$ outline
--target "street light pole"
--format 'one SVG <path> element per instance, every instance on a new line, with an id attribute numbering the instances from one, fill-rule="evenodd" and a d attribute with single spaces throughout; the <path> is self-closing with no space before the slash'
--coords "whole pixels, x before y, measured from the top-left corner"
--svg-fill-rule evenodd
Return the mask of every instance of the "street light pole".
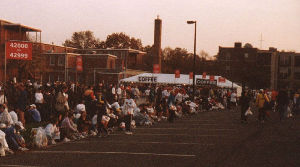
<path id="1" fill-rule="evenodd" d="M 196 23 L 198 22 L 194 21 L 187 21 L 187 24 L 193 24 L 195 25 L 194 36 L 194 51 L 193 66 L 193 97 L 192 95 L 193 99 L 194 101 L 195 95 L 195 68 L 196 54 L 196 26 L 197 24 Z"/>

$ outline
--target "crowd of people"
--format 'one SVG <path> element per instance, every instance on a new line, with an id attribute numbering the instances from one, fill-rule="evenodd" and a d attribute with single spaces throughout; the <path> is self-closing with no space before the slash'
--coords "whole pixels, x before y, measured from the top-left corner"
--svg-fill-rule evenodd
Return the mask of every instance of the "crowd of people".
<path id="1" fill-rule="evenodd" d="M 241 116 L 242 122 L 247 122 L 247 117 L 246 112 L 249 108 L 251 100 L 256 99 L 257 105 L 259 109 L 259 119 L 264 122 L 267 108 L 277 106 L 283 120 L 285 111 L 290 103 L 288 94 L 283 91 L 268 93 L 261 90 L 258 94 L 254 91 L 243 92 L 240 98 L 235 90 L 212 87 L 205 87 L 197 88 L 194 93 L 192 87 L 183 85 L 159 85 L 126 83 L 120 84 L 106 84 L 100 83 L 93 86 L 88 86 L 83 84 L 58 82 L 42 84 L 38 82 L 28 82 L 17 83 L 11 82 L 0 88 L 0 155 L 12 154 L 16 151 L 24 151 L 28 150 L 24 139 L 21 135 L 27 125 L 33 126 L 32 131 L 33 144 L 38 147 L 42 147 L 55 144 L 62 141 L 67 142 L 84 138 L 91 136 L 106 137 L 116 129 L 123 131 L 128 135 L 133 133 L 132 129 L 136 126 L 150 126 L 161 121 L 169 121 L 171 124 L 176 119 L 188 114 L 196 114 L 203 111 L 214 111 L 236 110 L 238 103 L 241 104 Z M 298 109 L 300 101 L 298 93 L 295 93 L 294 104 L 293 108 Z"/>

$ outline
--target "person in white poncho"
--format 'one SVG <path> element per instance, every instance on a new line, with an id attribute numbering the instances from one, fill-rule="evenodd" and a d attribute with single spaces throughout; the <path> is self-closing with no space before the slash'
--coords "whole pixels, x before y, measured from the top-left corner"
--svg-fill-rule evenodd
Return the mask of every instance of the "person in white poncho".
<path id="1" fill-rule="evenodd" d="M 125 100 L 123 108 L 124 120 L 126 128 L 125 134 L 132 134 L 131 128 L 131 124 L 134 108 L 136 108 L 137 107 L 135 102 L 130 96 L 129 94 Z"/>

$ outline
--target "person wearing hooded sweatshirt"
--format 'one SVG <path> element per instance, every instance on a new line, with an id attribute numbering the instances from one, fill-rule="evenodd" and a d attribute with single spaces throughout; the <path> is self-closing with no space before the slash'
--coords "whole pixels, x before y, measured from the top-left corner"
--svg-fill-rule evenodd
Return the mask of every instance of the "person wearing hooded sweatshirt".
<path id="1" fill-rule="evenodd" d="M 258 108 L 259 115 L 258 116 L 259 121 L 261 121 L 261 123 L 264 123 L 266 116 L 265 103 L 269 102 L 269 99 L 267 95 L 265 94 L 263 89 L 260 89 L 260 90 L 256 98 L 256 104 Z"/>

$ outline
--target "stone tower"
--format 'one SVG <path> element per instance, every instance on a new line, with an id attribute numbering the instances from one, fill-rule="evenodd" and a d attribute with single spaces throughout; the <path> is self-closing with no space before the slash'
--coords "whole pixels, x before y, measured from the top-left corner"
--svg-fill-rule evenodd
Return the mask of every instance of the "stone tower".
<path id="1" fill-rule="evenodd" d="M 153 64 L 158 64 L 159 66 L 159 72 L 161 72 L 161 57 L 162 53 L 161 44 L 162 25 L 162 21 L 163 20 L 159 19 L 159 15 L 156 20 L 155 18 L 154 33 L 154 43 L 152 53 L 153 60 Z"/>

